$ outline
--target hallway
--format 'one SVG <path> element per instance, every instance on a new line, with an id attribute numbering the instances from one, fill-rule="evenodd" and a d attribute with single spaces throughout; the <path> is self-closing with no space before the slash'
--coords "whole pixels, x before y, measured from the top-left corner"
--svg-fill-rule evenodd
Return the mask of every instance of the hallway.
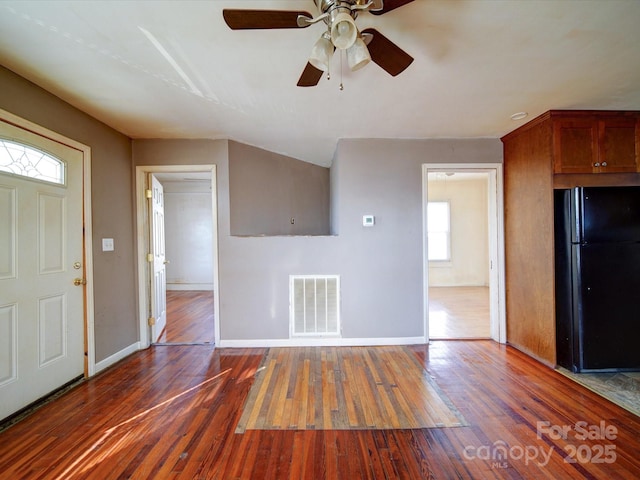
<path id="1" fill-rule="evenodd" d="M 174 290 L 166 292 L 167 300 L 167 326 L 158 339 L 158 344 L 214 344 L 214 300 L 213 291 L 178 291 Z"/>

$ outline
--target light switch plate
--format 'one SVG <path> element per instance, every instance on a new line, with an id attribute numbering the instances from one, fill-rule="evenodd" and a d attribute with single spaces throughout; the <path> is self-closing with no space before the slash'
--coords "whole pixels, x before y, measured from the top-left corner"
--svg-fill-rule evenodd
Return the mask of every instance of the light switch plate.
<path id="1" fill-rule="evenodd" d="M 102 241 L 102 251 L 105 252 L 110 251 L 114 251 L 114 239 L 112 238 L 103 238 Z"/>
<path id="2" fill-rule="evenodd" d="M 374 226 L 375 224 L 375 217 L 372 215 L 364 215 L 363 218 L 363 226 L 368 227 Z"/>

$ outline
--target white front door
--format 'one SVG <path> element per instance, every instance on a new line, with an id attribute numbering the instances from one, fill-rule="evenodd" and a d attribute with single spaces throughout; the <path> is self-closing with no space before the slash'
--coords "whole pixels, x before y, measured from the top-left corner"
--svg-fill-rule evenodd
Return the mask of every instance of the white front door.
<path id="1" fill-rule="evenodd" d="M 83 153 L 75 149 L 6 123 L 0 122 L 0 225 L 0 419 L 5 418 L 83 374 L 85 362 L 83 224 Z"/>
<path id="2" fill-rule="evenodd" d="M 149 210 L 150 226 L 151 230 L 150 241 L 150 254 L 152 259 L 151 301 L 151 341 L 156 343 L 165 328 L 167 319 L 166 308 L 166 270 L 165 241 L 164 208 L 164 195 L 163 186 L 153 174 L 149 174 L 149 183 L 151 192 Z"/>

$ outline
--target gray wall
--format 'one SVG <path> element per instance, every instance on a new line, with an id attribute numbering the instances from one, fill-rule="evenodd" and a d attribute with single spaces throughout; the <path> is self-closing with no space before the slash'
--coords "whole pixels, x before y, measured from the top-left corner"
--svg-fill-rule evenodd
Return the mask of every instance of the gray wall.
<path id="1" fill-rule="evenodd" d="M 339 142 L 331 172 L 331 215 L 335 236 L 295 237 L 233 237 L 230 233 L 229 176 L 229 149 L 227 140 L 131 140 L 5 69 L 0 67 L 0 107 L 15 114 L 90 146 L 92 150 L 93 249 L 94 259 L 96 360 L 100 361 L 138 341 L 134 246 L 135 242 L 132 155 L 135 165 L 217 164 L 217 182 L 221 340 L 288 339 L 289 274 L 340 274 L 342 283 L 342 315 L 343 337 L 350 338 L 416 337 L 423 335 L 422 294 L 422 235 L 421 164 L 429 163 L 499 162 L 502 158 L 502 146 L 498 139 L 454 140 L 343 140 Z M 103 253 L 100 247 L 102 237 L 115 238 L 116 251 Z M 362 227 L 362 214 L 376 215 L 376 227 Z"/>
<path id="2" fill-rule="evenodd" d="M 502 160 L 502 146 L 498 139 L 473 140 L 343 140 L 339 142 L 331 171 L 332 218 L 337 236 L 236 237 L 230 235 L 230 220 L 227 142 L 203 140 L 133 140 L 134 161 L 139 165 L 189 164 L 218 164 L 217 177 L 219 254 L 220 324 L 222 341 L 287 339 L 289 335 L 289 304 L 288 283 L 290 274 L 339 274 L 341 278 L 343 338 L 419 337 L 423 335 L 422 252 L 422 163 L 496 163 Z M 363 214 L 376 215 L 376 227 L 362 227 Z"/>
<path id="3" fill-rule="evenodd" d="M 229 166 L 231 234 L 247 236 L 260 235 L 329 235 L 329 169 L 239 143 L 229 141 Z"/>
<path id="4" fill-rule="evenodd" d="M 131 164 L 131 143 L 130 139 L 68 104 L 51 94 L 0 66 L 0 108 L 91 147 L 92 171 L 92 197 L 95 336 L 95 355 L 98 362 L 138 341 L 137 305 L 134 266 L 133 206 Z M 102 237 L 113 238 L 116 248 L 114 252 L 102 252 L 101 241 Z"/>
<path id="5" fill-rule="evenodd" d="M 411 336 L 423 334 L 423 284 L 422 163 L 502 163 L 502 146 L 498 139 L 445 139 L 423 140 L 373 139 L 344 139 L 339 142 L 332 167 L 332 218 L 339 241 L 338 250 L 344 257 L 342 273 L 343 313 L 358 334 L 369 332 L 369 336 Z M 375 227 L 362 227 L 363 214 L 375 215 Z"/>

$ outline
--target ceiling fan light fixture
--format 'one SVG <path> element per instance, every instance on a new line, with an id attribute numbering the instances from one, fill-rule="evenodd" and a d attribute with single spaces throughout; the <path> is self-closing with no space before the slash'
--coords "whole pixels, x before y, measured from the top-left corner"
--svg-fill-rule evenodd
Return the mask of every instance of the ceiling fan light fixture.
<path id="1" fill-rule="evenodd" d="M 319 70 L 328 72 L 330 59 L 333 54 L 334 48 L 329 36 L 325 33 L 317 41 L 312 49 L 309 59 L 309 63 Z"/>
<path id="2" fill-rule="evenodd" d="M 347 51 L 347 59 L 349 66 L 352 71 L 356 71 L 367 65 L 371 61 L 371 57 L 367 48 L 362 38 L 358 37 L 354 43 Z"/>
<path id="3" fill-rule="evenodd" d="M 341 12 L 336 14 L 331 23 L 331 41 L 336 48 L 344 50 L 350 48 L 356 40 L 358 34 L 354 19 L 349 13 Z"/>

